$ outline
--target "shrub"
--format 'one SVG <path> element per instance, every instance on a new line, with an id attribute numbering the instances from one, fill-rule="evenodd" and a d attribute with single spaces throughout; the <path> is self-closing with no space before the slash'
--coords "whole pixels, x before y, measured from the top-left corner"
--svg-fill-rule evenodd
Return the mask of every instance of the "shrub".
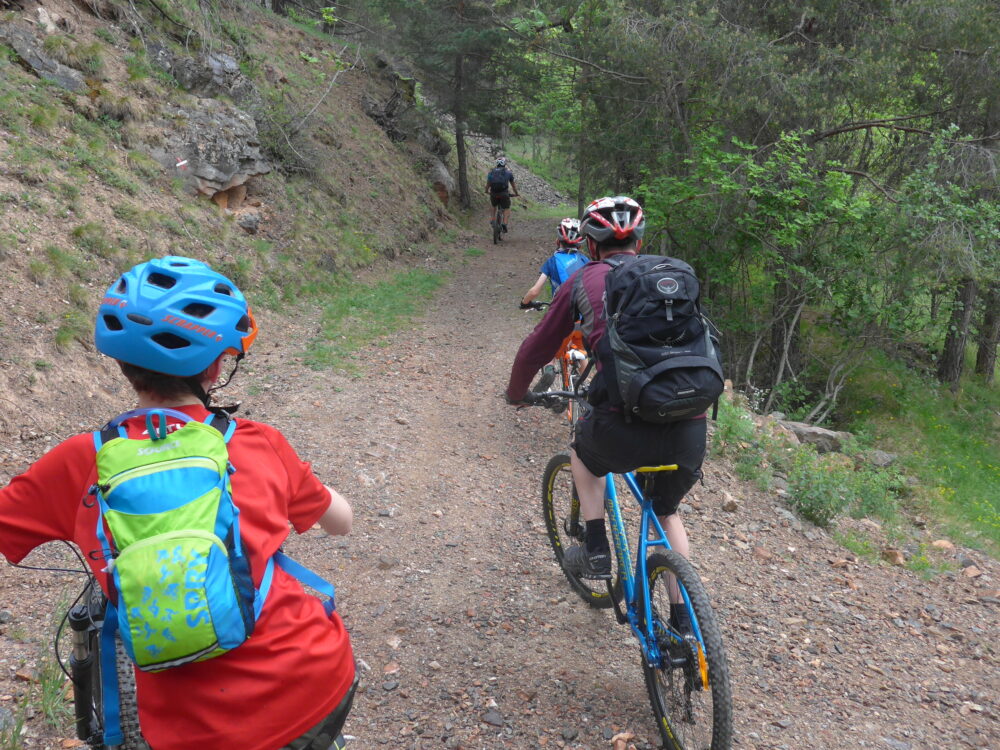
<path id="1" fill-rule="evenodd" d="M 788 479 L 789 485 L 789 504 L 805 518 L 820 526 L 828 526 L 833 519 L 850 505 L 852 500 L 853 469 L 830 456 L 820 456 L 810 447 L 804 446 L 794 450 Z"/>
<path id="2" fill-rule="evenodd" d="M 103 226 L 94 222 L 89 222 L 75 228 L 71 233 L 72 238 L 77 246 L 86 251 L 104 258 L 111 258 L 114 254 L 114 249 Z"/>
<path id="3" fill-rule="evenodd" d="M 55 344 L 61 350 L 65 350 L 73 340 L 84 340 L 91 329 L 91 321 L 79 310 L 70 310 L 61 316 L 62 321 L 55 334 Z"/>
<path id="4" fill-rule="evenodd" d="M 72 42 L 68 37 L 60 35 L 49 35 L 43 42 L 43 50 L 60 63 L 76 69 L 88 76 L 97 78 L 103 75 L 105 65 L 103 55 L 104 46 L 98 42 L 94 42 L 87 44 Z"/>

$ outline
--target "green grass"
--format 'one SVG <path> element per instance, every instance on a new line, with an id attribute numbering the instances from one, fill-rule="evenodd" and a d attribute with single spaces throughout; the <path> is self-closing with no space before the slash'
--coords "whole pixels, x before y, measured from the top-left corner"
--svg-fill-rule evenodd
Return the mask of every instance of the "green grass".
<path id="1" fill-rule="evenodd" d="M 12 723 L 6 728 L 0 730 L 0 750 L 20 750 L 24 747 L 22 735 L 27 718 L 29 706 L 27 700 L 18 705 L 16 710 L 12 712 Z"/>
<path id="2" fill-rule="evenodd" d="M 95 222 L 89 222 L 72 229 L 71 236 L 74 242 L 79 248 L 103 258 L 110 258 L 115 254 L 115 250 L 102 225 Z"/>
<path id="3" fill-rule="evenodd" d="M 551 219 L 557 221 L 567 217 L 577 217 L 577 208 L 575 204 L 562 204 L 554 206 L 547 204 L 528 203 L 520 202 L 512 213 L 512 222 L 517 219 Z M 554 236 L 559 226 L 553 225 L 552 232 Z"/>
<path id="4" fill-rule="evenodd" d="M 853 531 L 848 531 L 845 533 L 834 533 L 834 538 L 839 544 L 854 554 L 859 558 L 873 562 L 878 560 L 880 556 L 878 548 L 868 537 Z"/>
<path id="5" fill-rule="evenodd" d="M 484 250 L 477 248 L 467 248 L 463 254 L 467 257 L 479 257 L 485 254 Z"/>
<path id="6" fill-rule="evenodd" d="M 876 356 L 868 369 L 858 373 L 845 390 L 843 401 L 854 405 L 848 428 L 869 435 L 882 449 L 900 453 L 903 469 L 918 480 L 913 499 L 914 509 L 935 519 L 952 539 L 989 552 L 995 556 L 1000 555 L 1000 384 L 988 387 L 977 377 L 967 377 L 955 395 L 926 376 L 882 356 Z"/>
<path id="7" fill-rule="evenodd" d="M 56 330 L 54 338 L 56 345 L 61 351 L 65 351 L 74 340 L 84 341 L 92 331 L 93 322 L 80 309 L 72 309 L 61 315 L 60 324 Z"/>
<path id="8" fill-rule="evenodd" d="M 417 269 L 398 272 L 390 278 L 372 285 L 346 283 L 335 288 L 323 310 L 320 336 L 311 342 L 305 354 L 306 363 L 315 369 L 337 368 L 353 373 L 358 369 L 351 359 L 353 353 L 405 325 L 421 312 L 426 302 L 444 281 L 444 275 Z"/>

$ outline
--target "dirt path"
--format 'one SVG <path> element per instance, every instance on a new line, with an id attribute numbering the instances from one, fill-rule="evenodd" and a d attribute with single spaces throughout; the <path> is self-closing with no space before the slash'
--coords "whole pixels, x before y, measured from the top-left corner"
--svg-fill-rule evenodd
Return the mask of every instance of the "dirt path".
<path id="1" fill-rule="evenodd" d="M 655 746 L 655 731 L 643 684 L 636 646 L 608 613 L 588 610 L 569 591 L 548 547 L 539 512 L 540 473 L 550 455 L 564 448 L 568 437 L 561 421 L 543 410 L 514 411 L 500 400 L 516 347 L 537 319 L 516 309 L 516 300 L 533 281 L 548 250 L 552 221 L 520 222 L 500 248 L 474 237 L 482 256 L 462 255 L 450 283 L 415 330 L 394 336 L 387 346 L 364 353 L 365 379 L 338 384 L 340 392 L 315 394 L 329 409 L 333 448 L 329 468 L 355 504 L 357 524 L 350 540 L 310 540 L 299 547 L 327 550 L 366 678 L 351 725 L 359 747 L 456 748 L 604 747 L 617 731 L 634 731 L 638 748 Z M 713 464 L 686 514 L 700 568 L 722 618 L 733 674 L 739 748 L 952 748 L 1000 746 L 996 698 L 997 632 L 996 565 L 980 559 L 986 574 L 976 581 L 952 575 L 927 583 L 907 571 L 856 561 L 822 531 L 794 519 L 779 499 L 738 483 L 724 464 Z M 739 500 L 738 513 L 721 510 L 726 491 Z"/>
<path id="2" fill-rule="evenodd" d="M 513 410 L 500 399 L 513 355 L 537 318 L 515 308 L 549 250 L 553 221 L 517 221 L 508 242 L 494 248 L 482 232 L 469 242 L 483 254 L 456 251 L 449 283 L 418 324 L 360 355 L 363 378 L 313 372 L 300 366 L 290 345 L 267 343 L 246 374 L 250 416 L 276 423 L 323 477 L 349 497 L 355 508 L 355 532 L 344 540 L 314 532 L 289 542 L 290 553 L 337 582 L 340 605 L 365 675 L 348 727 L 357 748 L 601 748 L 619 731 L 635 732 L 637 748 L 654 747 L 656 734 L 634 643 L 608 612 L 589 611 L 569 590 L 550 552 L 539 513 L 539 486 L 543 465 L 568 442 L 561 420 L 545 410 Z M 794 519 L 779 499 L 738 482 L 724 463 L 712 462 L 686 513 L 696 560 L 722 621 L 734 683 L 738 749 L 1000 748 L 997 700 L 997 564 L 977 558 L 983 575 L 975 580 L 951 573 L 927 583 L 908 571 L 856 560 L 824 532 Z M 52 583 L 52 574 L 5 573 L 0 595 Z M 36 626 L 51 605 L 9 606 L 16 624 Z M 8 637 L 3 658 L 12 673 L 30 648 Z M 739 502 L 736 513 L 721 509 L 727 492 Z M 7 672 L 0 687 L 8 692 L 17 681 Z M 59 747 L 44 737 L 28 747 Z"/>

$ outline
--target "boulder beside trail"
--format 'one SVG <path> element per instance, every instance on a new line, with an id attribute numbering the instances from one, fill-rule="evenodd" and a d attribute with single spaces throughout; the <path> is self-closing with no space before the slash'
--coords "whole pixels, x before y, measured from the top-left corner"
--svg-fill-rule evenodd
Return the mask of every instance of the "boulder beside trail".
<path id="1" fill-rule="evenodd" d="M 835 431 L 805 423 L 785 420 L 780 420 L 776 423 L 791 431 L 801 443 L 814 445 L 819 453 L 837 452 L 841 450 L 844 442 L 851 436 L 847 432 Z"/>

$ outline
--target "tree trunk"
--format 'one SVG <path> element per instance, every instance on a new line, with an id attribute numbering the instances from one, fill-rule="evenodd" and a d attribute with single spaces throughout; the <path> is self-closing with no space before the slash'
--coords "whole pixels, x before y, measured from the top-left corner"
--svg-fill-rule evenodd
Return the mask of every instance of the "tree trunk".
<path id="1" fill-rule="evenodd" d="M 983 317 L 980 327 L 978 342 L 978 348 L 975 369 L 975 373 L 984 376 L 986 384 L 991 384 L 994 380 L 996 368 L 998 341 L 1000 341 L 1000 283 L 994 283 L 985 295 Z"/>
<path id="2" fill-rule="evenodd" d="M 775 285 L 773 306 L 773 322 L 771 328 L 770 355 L 767 362 L 768 370 L 767 377 L 771 390 L 781 383 L 786 369 L 794 379 L 801 369 L 800 322 L 801 300 L 790 279 L 782 279 Z"/>
<path id="3" fill-rule="evenodd" d="M 940 382 L 949 386 L 952 391 L 956 391 L 964 368 L 965 349 L 976 296 L 976 282 L 969 277 L 960 281 L 958 287 L 941 358 L 938 365 L 937 376 Z"/>
<path id="4" fill-rule="evenodd" d="M 455 125 L 456 151 L 458 164 L 459 198 L 461 207 L 468 210 L 471 206 L 471 196 L 469 187 L 465 138 L 466 123 L 465 118 L 464 85 L 464 56 L 461 52 L 455 55 L 454 79 L 455 95 L 453 110 Z"/>

